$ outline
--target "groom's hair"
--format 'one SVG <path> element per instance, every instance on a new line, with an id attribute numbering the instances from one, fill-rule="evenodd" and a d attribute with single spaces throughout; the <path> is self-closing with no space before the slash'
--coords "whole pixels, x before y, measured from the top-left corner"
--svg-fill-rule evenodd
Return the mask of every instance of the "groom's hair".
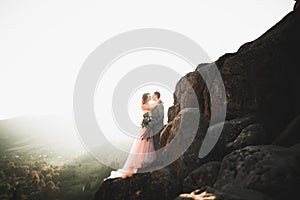
<path id="1" fill-rule="evenodd" d="M 159 100 L 160 96 L 160 93 L 157 91 L 154 92 L 154 93 L 158 98 Z"/>

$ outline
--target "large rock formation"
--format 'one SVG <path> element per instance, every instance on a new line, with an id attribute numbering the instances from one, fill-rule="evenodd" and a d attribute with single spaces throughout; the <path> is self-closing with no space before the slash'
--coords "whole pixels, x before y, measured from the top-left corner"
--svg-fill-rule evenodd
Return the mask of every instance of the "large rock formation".
<path id="1" fill-rule="evenodd" d="M 213 195 L 218 199 L 283 199 L 292 195 L 296 195 L 300 174 L 300 131 L 300 81 L 298 77 L 300 70 L 299 50 L 300 46 L 300 7 L 295 9 L 277 24 L 256 40 L 242 45 L 236 53 L 225 54 L 214 63 L 209 64 L 200 64 L 194 72 L 190 72 L 178 82 L 174 94 L 174 104 L 169 110 L 168 114 L 169 120 L 161 134 L 161 145 L 168 145 L 176 134 L 184 134 L 188 139 L 192 132 L 188 127 L 178 132 L 183 115 L 193 122 L 191 109 L 199 106 L 201 113 L 200 124 L 195 138 L 189 147 L 180 158 L 170 165 L 160 170 L 142 174 L 138 174 L 126 179 L 107 180 L 100 187 L 95 196 L 95 200 L 106 199 L 174 199 L 182 193 L 188 193 L 197 188 L 202 188 L 199 195 L 205 196 L 209 191 L 209 196 Z M 211 94 L 198 70 L 209 70 L 213 64 L 217 66 L 223 79 L 226 91 L 226 102 L 227 108 L 226 119 L 222 133 L 217 143 L 211 152 L 205 158 L 199 159 L 198 153 L 207 132 L 208 126 L 211 120 L 211 99 L 219 96 L 218 88 L 213 88 Z M 191 100 L 192 96 L 188 86 L 192 86 L 197 98 L 197 104 Z M 216 120 L 211 129 L 217 128 L 221 124 Z M 213 79 L 214 73 L 205 74 Z M 184 195 L 177 199 L 184 199 Z"/>
<path id="2" fill-rule="evenodd" d="M 259 191 L 273 198 L 284 199 L 288 196 L 296 197 L 299 192 L 295 189 L 300 183 L 300 162 L 299 158 L 300 154 L 300 143 L 298 145 L 288 148 L 270 145 L 262 146 L 249 146 L 234 152 L 228 155 L 223 159 L 219 173 L 219 176 L 214 186 L 217 189 L 223 190 L 229 187 L 234 187 L 251 189 Z"/>

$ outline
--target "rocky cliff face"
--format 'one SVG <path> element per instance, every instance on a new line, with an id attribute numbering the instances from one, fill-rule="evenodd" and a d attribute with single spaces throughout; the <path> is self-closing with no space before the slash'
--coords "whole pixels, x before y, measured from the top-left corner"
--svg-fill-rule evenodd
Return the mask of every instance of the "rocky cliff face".
<path id="1" fill-rule="evenodd" d="M 161 133 L 161 145 L 168 145 L 176 133 L 183 115 L 192 120 L 194 104 L 189 101 L 190 95 L 183 80 L 187 80 L 193 88 L 197 96 L 202 115 L 196 138 L 184 154 L 172 164 L 160 170 L 142 174 L 136 174 L 129 178 L 108 180 L 103 183 L 95 195 L 95 200 L 106 199 L 179 199 L 201 197 L 205 198 L 228 199 L 283 199 L 296 196 L 298 192 L 297 189 L 300 183 L 300 81 L 299 77 L 300 71 L 299 49 L 300 45 L 300 10 L 298 7 L 277 24 L 256 40 L 242 45 L 236 53 L 225 54 L 215 62 L 220 72 L 225 85 L 227 110 L 225 123 L 221 136 L 213 149 L 205 158 L 201 159 L 198 156 L 199 149 L 206 134 L 211 115 L 210 99 L 219 97 L 217 89 L 210 93 L 203 79 L 197 71 L 203 68 L 209 68 L 210 64 L 200 64 L 195 71 L 188 74 L 179 81 L 174 92 L 174 104 L 168 111 L 169 122 Z M 184 132 L 180 132 L 188 137 L 190 133 L 187 127 Z M 191 194 L 187 194 L 197 189 L 201 189 Z M 221 125 L 216 122 L 213 126 Z M 181 193 L 188 193 L 178 197 Z"/>

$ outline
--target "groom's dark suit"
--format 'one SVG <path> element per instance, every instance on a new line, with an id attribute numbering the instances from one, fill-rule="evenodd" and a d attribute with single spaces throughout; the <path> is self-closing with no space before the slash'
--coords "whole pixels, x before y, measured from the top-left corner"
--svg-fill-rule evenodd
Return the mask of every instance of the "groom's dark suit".
<path id="1" fill-rule="evenodd" d="M 164 126 L 164 107 L 162 103 L 158 103 L 150 112 L 151 118 L 151 120 L 148 126 L 148 127 L 152 132 L 154 143 L 155 148 L 156 150 L 160 148 L 159 139 L 160 141 L 160 133 L 162 129 Z"/>

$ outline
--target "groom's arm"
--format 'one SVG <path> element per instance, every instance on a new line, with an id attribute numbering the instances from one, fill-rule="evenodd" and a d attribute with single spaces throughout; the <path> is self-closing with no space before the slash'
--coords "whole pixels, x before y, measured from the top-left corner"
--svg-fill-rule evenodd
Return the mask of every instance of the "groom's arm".
<path id="1" fill-rule="evenodd" d="M 158 104 L 160 105 L 157 105 L 154 109 L 152 113 L 152 117 L 150 123 L 149 122 L 149 127 L 151 128 L 155 126 L 163 120 L 164 114 L 164 108 L 162 104 Z"/>

